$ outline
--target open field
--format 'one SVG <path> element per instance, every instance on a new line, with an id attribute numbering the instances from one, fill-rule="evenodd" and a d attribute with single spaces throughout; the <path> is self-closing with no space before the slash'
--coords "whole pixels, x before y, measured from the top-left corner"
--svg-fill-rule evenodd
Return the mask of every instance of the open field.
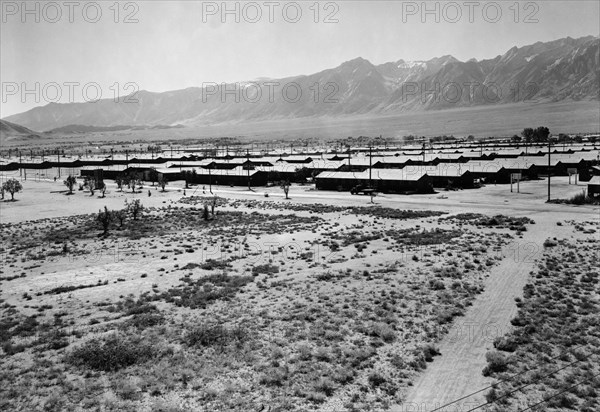
<path id="1" fill-rule="evenodd" d="M 78 191 L 67 197 L 60 181 L 26 181 L 15 202 L 1 202 L 3 259 L 1 279 L 2 408 L 7 410 L 290 411 L 430 410 L 493 384 L 504 375 L 484 374 L 487 352 L 495 350 L 496 338 L 514 333 L 511 321 L 517 313 L 515 298 L 527 300 L 522 290 L 543 253 L 548 232 L 570 245 L 581 244 L 598 251 L 598 208 L 545 203 L 545 180 L 521 182 L 521 193 L 511 193 L 505 185 L 419 196 L 379 195 L 374 202 L 345 193 L 314 191 L 311 186 L 292 185 L 288 201 L 278 187 L 249 190 L 216 186 L 215 213 L 209 210 L 214 198 L 195 186 L 183 197 L 183 182 L 171 182 L 164 191 L 150 187 L 152 195 L 121 192 L 111 184 L 105 198 Z M 112 220 L 105 237 L 95 214 L 105 206 L 116 211 L 136 197 L 146 208 L 137 219 Z M 582 190 L 564 177 L 554 177 L 553 196 L 566 198 Z M 541 400 L 539 384 L 534 392 L 503 400 L 523 406 Z M 462 403 L 482 404 L 493 397 L 484 390 Z M 576 404 L 595 406 L 584 390 Z M 585 315 L 598 303 L 587 298 Z M 527 356 L 526 346 L 517 348 L 514 356 Z M 563 387 L 549 382 L 546 391 Z M 586 285 L 597 288 L 593 278 Z M 564 349 L 559 341 L 553 351 Z"/>

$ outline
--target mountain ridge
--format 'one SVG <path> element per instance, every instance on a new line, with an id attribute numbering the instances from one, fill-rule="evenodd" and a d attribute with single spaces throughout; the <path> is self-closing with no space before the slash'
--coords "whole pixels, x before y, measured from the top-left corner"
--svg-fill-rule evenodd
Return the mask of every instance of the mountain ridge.
<path id="1" fill-rule="evenodd" d="M 48 130 L 73 125 L 111 127 L 120 125 L 143 126 L 173 125 L 199 126 L 250 121 L 273 120 L 328 116 L 334 117 L 368 114 L 387 114 L 423 110 L 440 110 L 457 107 L 469 107 L 520 102 L 554 102 L 564 100 L 600 100 L 600 39 L 592 35 L 575 39 L 570 37 L 518 47 L 514 46 L 503 54 L 490 59 L 460 61 L 449 54 L 424 61 L 407 61 L 402 59 L 377 65 L 361 57 L 346 61 L 336 67 L 311 74 L 259 81 L 252 81 L 182 89 L 158 93 L 144 90 L 137 92 L 137 102 L 127 102 L 128 96 L 121 97 L 117 103 L 110 99 L 100 100 L 94 103 L 51 103 L 3 119 L 36 130 Z"/>
<path id="2" fill-rule="evenodd" d="M 39 133 L 21 125 L 17 124 L 4 120 L 0 120 L 0 138 L 3 140 L 10 140 L 20 138 L 33 139 L 40 138 L 43 133 Z"/>

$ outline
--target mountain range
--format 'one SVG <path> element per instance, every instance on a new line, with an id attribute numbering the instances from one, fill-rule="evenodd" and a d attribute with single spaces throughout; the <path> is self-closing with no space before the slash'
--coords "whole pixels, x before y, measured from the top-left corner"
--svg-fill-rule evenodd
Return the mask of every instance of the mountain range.
<path id="1" fill-rule="evenodd" d="M 4 141 L 4 139 L 9 140 L 20 138 L 31 139 L 39 138 L 41 134 L 20 125 L 9 122 L 4 120 L 0 120 L 0 136 Z"/>
<path id="2" fill-rule="evenodd" d="M 492 59 L 460 61 L 449 55 L 425 61 L 398 61 L 375 65 L 360 57 L 343 63 L 337 67 L 309 75 L 302 75 L 279 79 L 263 79 L 252 82 L 210 85 L 160 93 L 140 91 L 133 96 L 122 97 L 117 103 L 112 98 L 90 103 L 52 103 L 3 119 L 36 130 L 48 130 L 75 125 L 106 127 L 124 125 L 149 127 L 163 125 L 201 126 L 228 123 L 327 116 L 331 117 L 396 114 L 407 111 L 432 110 L 523 102 L 528 103 L 552 102 L 567 100 L 600 100 L 600 38 L 591 36 L 575 39 L 569 37 L 549 42 L 539 42 L 519 48 L 515 47 Z"/>

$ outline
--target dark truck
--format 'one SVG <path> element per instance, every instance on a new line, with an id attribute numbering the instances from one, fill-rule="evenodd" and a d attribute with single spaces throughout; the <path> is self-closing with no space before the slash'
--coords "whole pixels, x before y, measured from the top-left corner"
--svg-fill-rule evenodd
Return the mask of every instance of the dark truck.
<path id="1" fill-rule="evenodd" d="M 363 186 L 361 185 L 357 185 L 350 190 L 351 195 L 356 195 L 360 194 L 367 195 L 375 196 L 376 194 L 376 190 L 372 188 Z"/>

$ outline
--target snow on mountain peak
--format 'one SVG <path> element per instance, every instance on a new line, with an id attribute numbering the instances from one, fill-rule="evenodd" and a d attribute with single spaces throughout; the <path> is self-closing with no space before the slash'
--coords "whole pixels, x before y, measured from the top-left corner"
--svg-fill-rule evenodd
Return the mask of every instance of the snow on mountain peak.
<path id="1" fill-rule="evenodd" d="M 423 61 L 399 61 L 397 67 L 401 69 L 411 69 L 415 67 L 421 67 L 426 68 L 427 64 Z"/>
<path id="2" fill-rule="evenodd" d="M 534 58 L 539 55 L 537 54 L 533 54 L 533 55 L 526 57 L 525 58 L 526 61 L 529 62 Z"/>

